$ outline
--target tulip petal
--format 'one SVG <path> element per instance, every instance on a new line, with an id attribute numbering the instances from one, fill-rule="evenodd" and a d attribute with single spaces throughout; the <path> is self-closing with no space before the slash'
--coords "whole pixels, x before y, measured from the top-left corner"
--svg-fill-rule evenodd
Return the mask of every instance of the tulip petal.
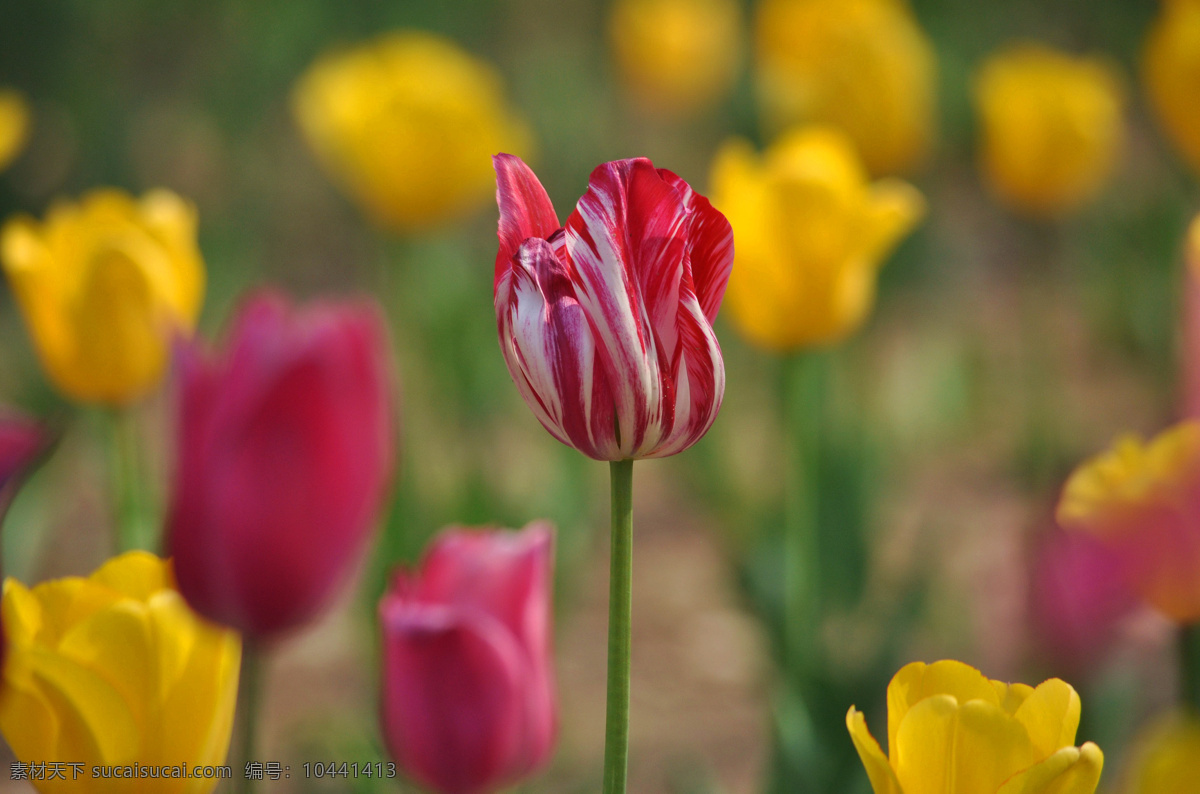
<path id="1" fill-rule="evenodd" d="M 97 759 L 102 763 L 114 763 L 120 760 L 131 760 L 137 757 L 140 733 L 136 719 L 128 704 L 111 684 L 95 672 L 53 652 L 37 648 L 29 650 L 28 657 L 35 680 L 59 721 L 55 747 L 57 757 L 67 759 Z"/>
<path id="2" fill-rule="evenodd" d="M 705 317 L 710 325 L 715 321 L 721 305 L 734 261 L 734 244 L 732 228 L 727 218 L 713 207 L 707 198 L 696 193 L 686 181 L 666 169 L 657 169 L 660 176 L 680 193 L 689 216 L 687 251 L 694 291 Z"/>
<path id="3" fill-rule="evenodd" d="M 859 756 L 867 772 L 874 794 L 904 794 L 895 774 L 879 745 L 867 728 L 864 715 L 852 706 L 847 714 L 846 723 Z"/>
<path id="4" fill-rule="evenodd" d="M 912 185 L 899 179 L 883 179 L 871 185 L 867 209 L 867 230 L 864 258 L 868 261 L 882 263 L 899 241 L 909 233 L 919 223 L 926 213 L 927 205 L 923 194 Z"/>
<path id="5" fill-rule="evenodd" d="M 1103 768 L 1103 754 L 1097 746 L 1089 742 L 1079 748 L 1065 747 L 1043 761 L 1017 774 L 1002 785 L 996 794 L 1095 794 Z"/>
<path id="6" fill-rule="evenodd" d="M 513 381 L 544 427 L 559 440 L 599 460 L 621 457 L 612 432 L 614 426 L 612 397 L 605 371 L 597 360 L 593 325 L 576 296 L 575 286 L 549 242 L 531 237 L 521 246 L 510 270 L 501 278 L 496 291 L 496 305 L 502 350 Z"/>
<path id="7" fill-rule="evenodd" d="M 1034 746 L 1042 758 L 1047 757 L 1064 747 L 1074 745 L 1081 714 L 1081 702 L 1077 692 L 1068 684 L 1056 678 L 1043 682 L 1024 701 L 1015 713 L 1016 719 L 1024 725 Z"/>
<path id="8" fill-rule="evenodd" d="M 1019 771 L 1033 765 L 1038 760 L 1025 729 L 994 702 L 975 700 L 960 704 L 952 695 L 940 694 L 925 698 L 911 707 L 900 724 L 892 759 L 902 788 L 906 791 L 927 794 L 994 794 L 1003 782 Z"/>
<path id="9" fill-rule="evenodd" d="M 495 282 L 499 283 L 502 274 L 509 266 L 512 258 L 525 240 L 532 237 L 548 239 L 560 226 L 552 204 L 542 185 L 530 168 L 519 157 L 508 154 L 497 154 L 493 158 L 497 184 L 496 197 L 500 212 L 498 234 L 500 244 L 496 261 Z"/>
<path id="10" fill-rule="evenodd" d="M 955 660 L 943 660 L 928 665 L 923 662 L 910 663 L 897 672 L 889 684 L 887 692 L 888 712 L 888 741 L 889 753 L 898 746 L 898 731 L 902 721 L 911 707 L 927 697 L 940 694 L 951 695 L 959 704 L 978 699 L 1000 705 L 1003 699 L 991 682 L 976 669 Z"/>
<path id="11" fill-rule="evenodd" d="M 169 577 L 169 569 L 152 553 L 141 551 L 132 551 L 110 560 L 100 567 L 90 578 L 94 582 L 104 585 L 125 596 L 140 601 L 146 601 L 154 594 L 173 585 Z"/>
<path id="12" fill-rule="evenodd" d="M 385 661 L 383 703 L 385 733 L 398 761 L 420 781 L 445 794 L 469 794 L 502 788 L 505 778 L 519 772 L 514 764 L 523 752 L 521 682 L 526 669 L 514 638 L 495 620 L 477 611 L 463 612 L 448 608 L 410 608 L 401 602 L 386 599 L 381 605 Z"/>

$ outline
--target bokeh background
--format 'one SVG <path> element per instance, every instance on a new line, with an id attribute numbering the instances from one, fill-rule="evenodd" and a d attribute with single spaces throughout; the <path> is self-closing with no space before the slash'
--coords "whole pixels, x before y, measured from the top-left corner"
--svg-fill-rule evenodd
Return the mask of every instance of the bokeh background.
<path id="1" fill-rule="evenodd" d="M 783 440 L 778 399 L 781 359 L 744 342 L 725 319 L 717 323 L 729 376 L 724 409 L 709 435 L 688 454 L 637 466 L 631 788 L 638 792 L 869 791 L 841 719 L 853 701 L 879 726 L 886 680 L 907 660 L 958 657 L 1005 681 L 1065 676 L 1084 697 L 1081 734 L 1106 749 L 1106 784 L 1115 791 L 1131 739 L 1144 720 L 1174 699 L 1173 629 L 1150 611 L 1131 610 L 1102 649 L 1071 659 L 1041 633 L 1033 575 L 1064 477 L 1122 431 L 1156 432 L 1179 413 L 1184 229 L 1200 205 L 1200 188 L 1154 122 L 1140 84 L 1143 40 L 1159 4 L 1121 0 L 911 0 L 911 10 L 937 49 L 937 133 L 926 162 L 907 176 L 927 197 L 926 218 L 881 271 L 877 307 L 861 330 L 826 356 L 829 397 L 822 408 L 821 551 L 828 589 L 819 637 L 828 665 L 816 678 L 781 665 Z M 270 282 L 297 296 L 370 293 L 390 319 L 403 397 L 402 464 L 391 507 L 361 576 L 329 617 L 273 654 L 267 695 L 264 755 L 291 764 L 293 780 L 270 787 L 282 791 L 388 791 L 376 781 L 302 781 L 303 761 L 377 759 L 375 604 L 391 567 L 414 560 L 435 530 L 452 523 L 516 526 L 544 516 L 559 526 L 556 627 L 563 726 L 555 763 L 527 791 L 581 792 L 598 786 L 603 738 L 607 496 L 605 468 L 550 440 L 513 389 L 497 347 L 491 292 L 496 210 L 489 201 L 429 229 L 402 233 L 377 227 L 326 177 L 293 118 L 291 96 L 299 76 L 322 54 L 400 28 L 432 30 L 496 66 L 507 103 L 532 132 L 526 154 L 564 218 L 599 162 L 644 154 L 707 193 L 713 154 L 731 134 L 769 144 L 754 87 L 753 2 L 742 3 L 736 74 L 728 90 L 690 114 L 666 113 L 638 101 L 614 64 L 609 3 L 574 0 L 467 0 L 452 3 L 282 0 L 6 0 L 0 7 L 0 84 L 23 91 L 33 108 L 29 144 L 0 180 L 0 216 L 43 213 L 52 200 L 109 184 L 135 192 L 165 186 L 196 202 L 209 284 L 199 333 L 216 337 L 245 289 Z M 1112 177 L 1096 199 L 1061 221 L 1029 221 L 997 202 L 979 175 L 979 126 L 971 97 L 972 79 L 989 53 L 1014 39 L 1034 39 L 1071 52 L 1103 55 L 1121 77 L 1128 138 Z M 60 445 L 15 501 L 3 536 L 6 573 L 27 581 L 88 572 L 107 556 L 110 518 L 104 417 L 62 401 L 43 377 L 10 292 L 0 286 L 0 401 L 57 420 Z M 161 394 L 137 407 L 151 494 L 160 502 L 167 482 L 166 400 Z"/>

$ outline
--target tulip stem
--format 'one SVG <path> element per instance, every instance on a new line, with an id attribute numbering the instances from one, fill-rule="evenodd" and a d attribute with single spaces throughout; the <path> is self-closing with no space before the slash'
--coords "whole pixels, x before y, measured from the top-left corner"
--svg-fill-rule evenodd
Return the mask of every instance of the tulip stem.
<path id="1" fill-rule="evenodd" d="M 608 642 L 608 669 L 604 777 L 603 794 L 624 794 L 626 789 L 629 729 L 632 574 L 632 460 L 611 461 L 611 546 Z"/>
<path id="2" fill-rule="evenodd" d="M 782 362 L 781 405 L 785 445 L 785 471 L 783 565 L 784 603 L 783 654 L 789 668 L 795 673 L 806 669 L 812 660 L 820 615 L 818 483 L 820 431 L 823 422 L 827 367 L 826 354 L 809 352 L 793 355 Z"/>
<path id="3" fill-rule="evenodd" d="M 1188 708 L 1200 713 L 1200 623 L 1183 624 L 1179 630 L 1181 703 Z"/>
<path id="4" fill-rule="evenodd" d="M 118 408 L 110 412 L 110 440 L 115 529 L 114 538 L 117 553 L 147 547 L 150 541 L 143 529 L 144 513 L 138 433 L 135 414 L 128 408 Z"/>
<path id="5" fill-rule="evenodd" d="M 238 714 L 240 726 L 239 739 L 240 743 L 238 765 L 233 771 L 240 784 L 237 788 L 241 794 L 252 794 L 256 788 L 256 780 L 247 774 L 251 762 L 258 761 L 256 741 L 261 697 L 260 693 L 261 679 L 261 657 L 257 648 L 248 641 L 244 640 L 238 698 Z"/>

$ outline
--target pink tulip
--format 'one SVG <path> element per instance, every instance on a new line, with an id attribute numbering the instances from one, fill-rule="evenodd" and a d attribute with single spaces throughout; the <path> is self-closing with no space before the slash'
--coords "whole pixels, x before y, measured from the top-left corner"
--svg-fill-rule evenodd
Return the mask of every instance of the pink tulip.
<path id="1" fill-rule="evenodd" d="M 1 524 L 9 502 L 13 495 L 17 479 L 25 469 L 45 448 L 47 441 L 46 435 L 42 428 L 32 420 L 18 414 L 7 412 L 0 412 L 0 522 Z M 0 669 L 3 669 L 6 650 L 6 639 L 2 622 L 0 622 Z"/>
<path id="2" fill-rule="evenodd" d="M 17 478 L 29 464 L 46 446 L 47 438 L 44 430 L 34 421 L 16 413 L 4 411 L 0 413 L 0 519 L 12 494 Z"/>
<path id="3" fill-rule="evenodd" d="M 678 176 L 641 158 L 605 163 L 592 172 L 588 189 L 562 227 L 547 195 L 534 173 L 518 157 L 502 154 L 494 157 L 500 215 L 494 288 L 495 308 L 502 351 L 517 389 L 546 429 L 559 440 L 600 461 L 672 456 L 697 442 L 715 421 L 724 393 L 724 367 L 713 324 L 722 300 L 733 261 L 732 231 L 727 220 Z"/>
<path id="4" fill-rule="evenodd" d="M 441 794 L 480 794 L 509 786 L 545 764 L 554 744 L 557 720 L 551 654 L 552 529 L 545 523 L 534 523 L 519 532 L 449 529 L 433 542 L 416 574 L 400 573 L 378 606 L 383 636 L 382 721 L 386 740 L 394 758 L 411 777 Z"/>
<path id="5" fill-rule="evenodd" d="M 238 314 L 226 351 L 212 358 L 188 346 L 179 354 L 178 463 L 167 532 L 180 590 L 197 612 L 257 639 L 270 638 L 312 620 L 358 564 L 381 508 L 393 461 L 393 403 L 385 328 L 377 309 L 366 303 L 320 304 L 294 311 L 282 297 L 267 294 L 250 299 Z"/>
<path id="6" fill-rule="evenodd" d="M 1042 647 L 1049 649 L 1057 661 L 1076 671 L 1097 664 L 1115 637 L 1118 624 L 1137 607 L 1138 600 L 1132 583 L 1126 580 L 1127 572 L 1120 556 L 1097 539 L 1081 533 L 1069 533 L 1055 529 L 1040 542 L 1034 562 L 1030 604 L 1034 626 Z"/>

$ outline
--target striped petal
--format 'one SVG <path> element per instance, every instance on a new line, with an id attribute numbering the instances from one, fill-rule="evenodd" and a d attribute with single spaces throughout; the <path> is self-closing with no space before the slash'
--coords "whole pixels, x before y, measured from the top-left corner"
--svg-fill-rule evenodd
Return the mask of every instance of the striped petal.
<path id="1" fill-rule="evenodd" d="M 498 231 L 499 247 L 496 263 L 495 282 L 499 282 L 503 271 L 508 268 L 512 258 L 525 240 L 531 237 L 548 238 L 559 228 L 557 217 L 549 198 L 537 177 L 519 157 L 507 154 L 498 154 L 492 158 L 497 177 L 497 201 L 500 212 Z"/>

